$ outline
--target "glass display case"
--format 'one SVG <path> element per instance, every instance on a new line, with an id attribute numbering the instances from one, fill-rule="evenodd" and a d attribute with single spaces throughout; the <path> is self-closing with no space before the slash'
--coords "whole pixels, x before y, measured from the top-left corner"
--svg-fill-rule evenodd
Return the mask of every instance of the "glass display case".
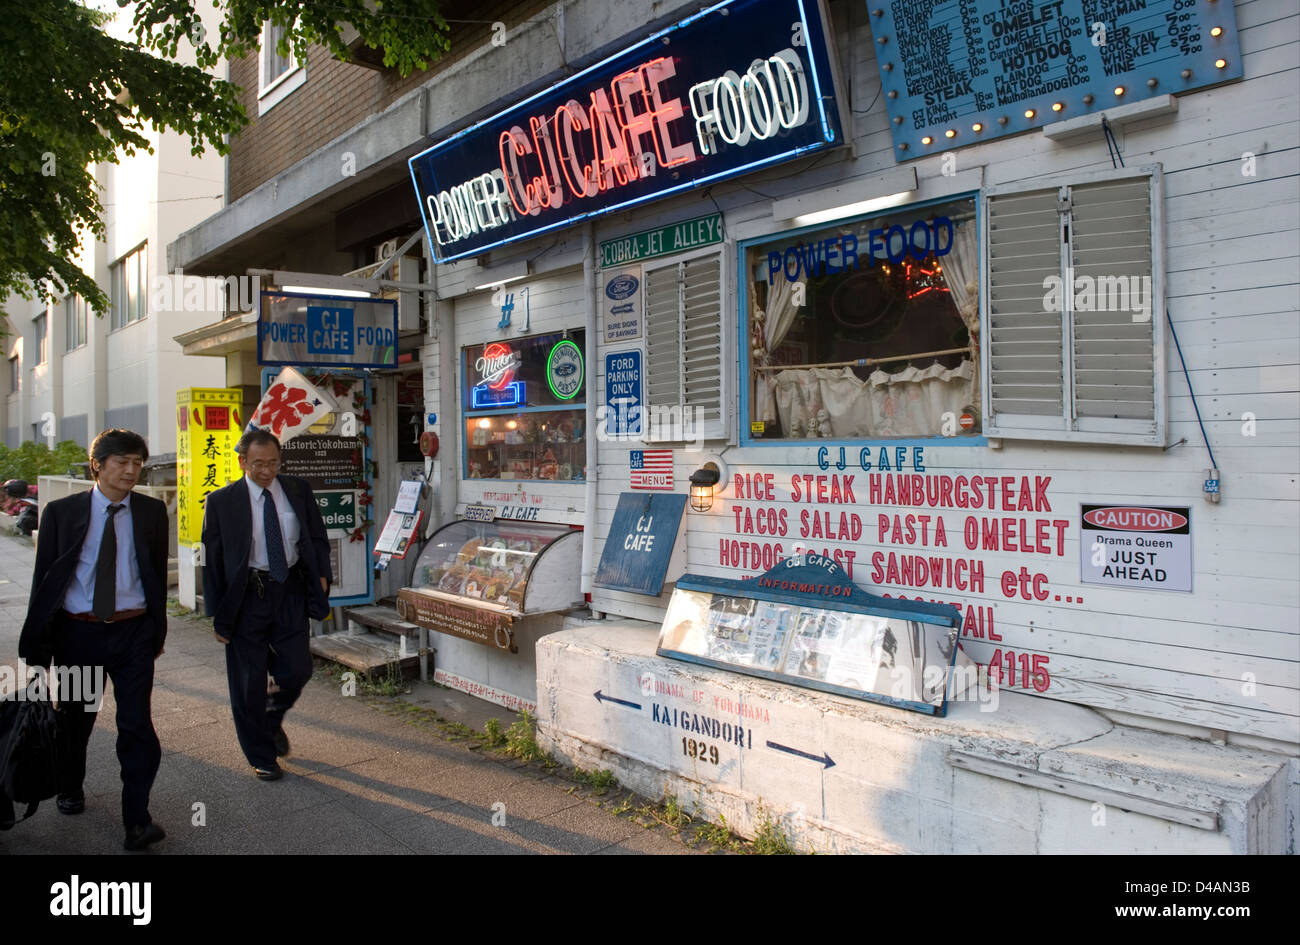
<path id="1" fill-rule="evenodd" d="M 565 610 L 583 603 L 579 577 L 581 550 L 581 531 L 560 525 L 507 521 L 481 522 L 461 520 L 446 525 L 433 534 L 417 562 L 409 590 L 477 608 L 518 615 Z"/>
<path id="2" fill-rule="evenodd" d="M 809 565 L 796 558 L 749 582 L 685 574 L 678 580 L 659 634 L 658 654 L 936 715 L 945 715 L 947 700 L 955 696 L 953 669 L 957 657 L 958 617 L 950 606 L 877 597 L 855 587 L 829 559 L 808 555 Z"/>

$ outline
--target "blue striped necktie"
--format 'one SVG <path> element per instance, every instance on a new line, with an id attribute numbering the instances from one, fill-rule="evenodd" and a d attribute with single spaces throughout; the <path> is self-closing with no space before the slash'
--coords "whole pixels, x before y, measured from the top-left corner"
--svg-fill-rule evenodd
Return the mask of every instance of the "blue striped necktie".
<path id="1" fill-rule="evenodd" d="M 283 538 L 274 499 L 269 489 L 264 489 L 264 526 L 269 570 L 272 580 L 282 583 L 288 579 L 288 569 Z"/>

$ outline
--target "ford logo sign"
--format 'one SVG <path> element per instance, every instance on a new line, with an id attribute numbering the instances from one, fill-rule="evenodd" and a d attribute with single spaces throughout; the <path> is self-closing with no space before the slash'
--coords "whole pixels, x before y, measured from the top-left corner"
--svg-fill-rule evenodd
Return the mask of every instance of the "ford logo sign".
<path id="1" fill-rule="evenodd" d="M 576 373 L 578 369 L 576 364 L 572 363 L 562 362 L 555 365 L 552 370 L 555 375 L 559 377 L 567 377 Z"/>
<path id="2" fill-rule="evenodd" d="M 625 274 L 616 277 L 607 284 L 606 291 L 607 296 L 613 300 L 622 300 L 631 297 L 637 290 L 639 286 L 638 278 Z"/>

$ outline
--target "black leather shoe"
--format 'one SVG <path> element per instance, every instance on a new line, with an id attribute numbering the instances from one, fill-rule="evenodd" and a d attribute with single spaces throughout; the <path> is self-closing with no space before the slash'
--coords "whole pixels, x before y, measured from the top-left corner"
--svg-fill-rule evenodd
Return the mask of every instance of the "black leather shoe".
<path id="1" fill-rule="evenodd" d="M 60 813 L 67 815 L 75 815 L 84 811 L 85 807 L 84 791 L 60 793 L 56 799 L 56 805 Z"/>
<path id="2" fill-rule="evenodd" d="M 124 842 L 124 848 L 129 851 L 136 851 L 143 850 L 152 844 L 165 839 L 165 831 L 154 822 L 147 825 L 128 828 L 126 834 Z"/>
<path id="3" fill-rule="evenodd" d="M 269 768 L 253 767 L 255 775 L 259 780 L 268 781 L 275 781 L 283 778 L 283 770 L 277 765 L 273 765 Z"/>
<path id="4" fill-rule="evenodd" d="M 287 757 L 290 753 L 290 743 L 281 725 L 272 734 L 273 741 L 277 757 Z"/>

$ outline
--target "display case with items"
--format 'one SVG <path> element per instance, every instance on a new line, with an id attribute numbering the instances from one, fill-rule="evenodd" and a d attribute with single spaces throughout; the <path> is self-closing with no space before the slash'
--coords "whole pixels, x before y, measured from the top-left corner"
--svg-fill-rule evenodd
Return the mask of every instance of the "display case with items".
<path id="1" fill-rule="evenodd" d="M 876 597 L 854 586 L 832 560 L 812 554 L 789 559 L 754 580 L 744 581 L 685 575 L 678 581 L 659 635 L 658 654 L 942 716 L 948 700 L 965 691 L 971 680 L 958 678 L 952 671 L 958 660 L 958 615 L 950 606 Z"/>
<path id="2" fill-rule="evenodd" d="M 581 531 L 562 526 L 508 521 L 478 522 L 454 521 L 433 534 L 417 562 L 410 590 L 470 606 L 518 615 L 565 610 L 582 603 L 579 579 Z"/>

